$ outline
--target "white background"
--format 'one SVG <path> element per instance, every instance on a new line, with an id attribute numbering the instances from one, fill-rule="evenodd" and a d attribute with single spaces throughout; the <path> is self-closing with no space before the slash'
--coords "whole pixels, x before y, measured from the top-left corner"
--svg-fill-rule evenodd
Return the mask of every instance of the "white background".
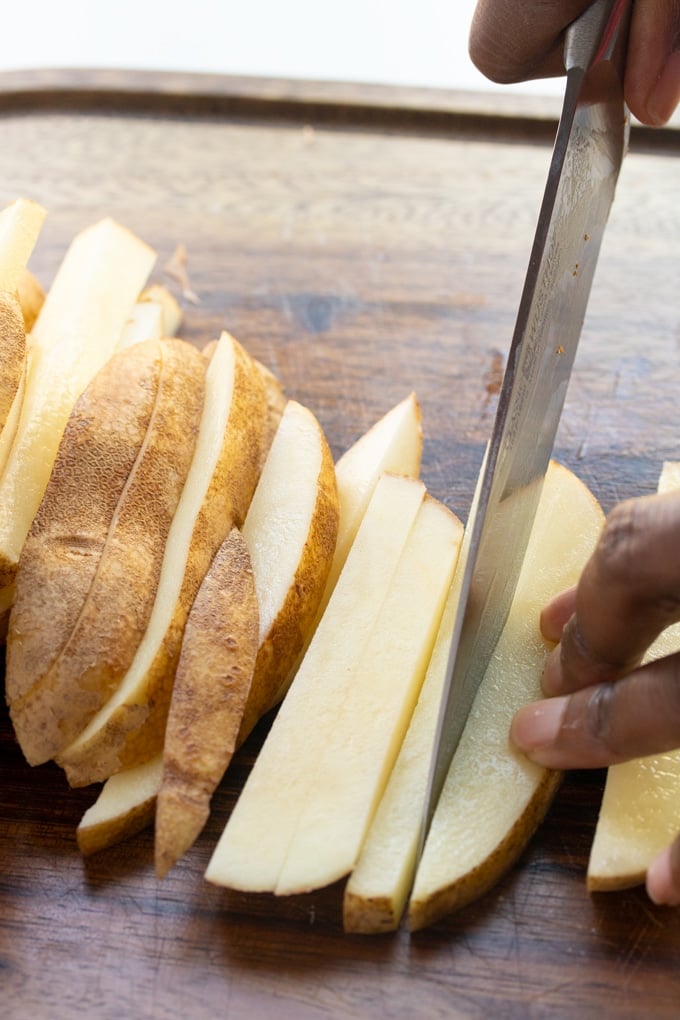
<path id="1" fill-rule="evenodd" d="M 554 95 L 562 90 L 559 81 L 545 81 L 518 86 L 492 86 L 471 64 L 467 51 L 467 38 L 475 0 L 168 0 L 164 3 L 141 0 L 35 0 L 5 5 L 0 43 L 0 70 L 52 67 L 100 67 L 197 71 L 485 90 L 496 89 Z"/>

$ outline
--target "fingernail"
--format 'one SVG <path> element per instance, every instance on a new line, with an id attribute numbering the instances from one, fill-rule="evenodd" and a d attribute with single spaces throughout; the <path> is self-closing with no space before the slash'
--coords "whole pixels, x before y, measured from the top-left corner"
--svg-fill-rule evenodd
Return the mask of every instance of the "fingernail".
<path id="1" fill-rule="evenodd" d="M 671 850 L 669 846 L 661 852 L 650 864 L 647 872 L 646 885 L 648 895 L 653 902 L 658 905 L 676 906 L 680 905 L 680 891 L 674 888 L 671 861 Z"/>
<path id="2" fill-rule="evenodd" d="M 650 119 L 654 124 L 661 125 L 665 124 L 671 117 L 680 100 L 680 50 L 674 50 L 669 56 L 647 100 L 647 109 Z"/>
<path id="3" fill-rule="evenodd" d="M 511 724 L 510 739 L 516 746 L 530 757 L 535 758 L 535 753 L 553 745 L 561 729 L 567 702 L 567 698 L 557 698 L 538 702 L 526 706 L 517 712 Z"/>

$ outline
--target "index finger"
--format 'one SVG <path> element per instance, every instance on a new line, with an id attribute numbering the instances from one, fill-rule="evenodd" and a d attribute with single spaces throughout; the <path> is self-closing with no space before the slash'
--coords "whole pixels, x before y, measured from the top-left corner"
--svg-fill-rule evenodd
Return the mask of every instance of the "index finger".
<path id="1" fill-rule="evenodd" d="M 543 678 L 544 692 L 552 695 L 572 692 L 585 687 L 619 679 L 636 668 L 651 643 L 666 627 L 680 619 L 680 491 L 667 494 L 640 498 L 620 504 L 609 516 L 596 550 L 584 569 L 575 593 L 575 611 L 563 630 L 560 644 L 548 659 Z"/>

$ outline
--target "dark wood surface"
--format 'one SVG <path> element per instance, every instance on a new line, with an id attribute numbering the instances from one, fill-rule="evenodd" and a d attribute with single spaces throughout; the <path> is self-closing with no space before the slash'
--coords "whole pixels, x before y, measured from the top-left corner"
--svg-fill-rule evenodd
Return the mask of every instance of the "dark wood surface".
<path id="1" fill-rule="evenodd" d="M 189 279 L 199 303 L 186 303 L 184 336 L 202 346 L 225 326 L 278 374 L 289 393 L 315 410 L 337 455 L 394 402 L 415 388 L 424 410 L 424 477 L 431 492 L 466 517 L 483 445 L 488 438 L 549 158 L 553 109 L 511 109 L 463 97 L 339 88 L 165 75 L 51 73 L 0 76 L 0 203 L 24 194 L 45 203 L 50 213 L 32 267 L 47 285 L 73 232 L 105 214 L 115 216 L 159 250 L 156 278 L 170 282 L 163 269 L 180 242 L 187 247 Z M 162 883 L 153 876 L 150 832 L 84 863 L 77 851 L 73 832 L 94 791 L 70 791 L 57 768 L 25 766 L 4 713 L 0 718 L 0 990 L 3 1018 L 296 1018 L 568 1018 L 578 1016 L 676 1018 L 680 1007 L 680 912 L 653 908 L 641 890 L 593 898 L 585 892 L 584 875 L 603 782 L 602 773 L 570 775 L 539 833 L 514 870 L 485 899 L 416 936 L 345 937 L 341 927 L 341 887 L 287 900 L 231 894 L 208 887 L 201 876 L 263 734 L 262 726 L 237 758 L 215 798 L 213 816 L 196 846 Z M 621 176 L 555 453 L 588 483 L 607 510 L 620 498 L 652 491 L 663 459 L 680 459 L 677 401 L 680 345 L 680 228 L 678 134 L 636 132 Z"/>

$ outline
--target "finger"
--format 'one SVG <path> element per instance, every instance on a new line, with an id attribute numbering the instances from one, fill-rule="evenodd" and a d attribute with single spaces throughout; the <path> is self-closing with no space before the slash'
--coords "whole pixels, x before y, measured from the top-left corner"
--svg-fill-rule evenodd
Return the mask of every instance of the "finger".
<path id="1" fill-rule="evenodd" d="M 676 906 L 680 905 L 680 836 L 678 836 L 672 844 L 666 848 L 653 860 L 648 869 L 646 884 L 648 894 L 654 903 L 661 905 Z"/>
<path id="2" fill-rule="evenodd" d="M 575 586 L 557 595 L 542 611 L 540 618 L 540 626 L 542 634 L 546 640 L 558 642 L 561 638 L 564 627 L 575 611 L 576 599 L 576 586 Z"/>
<path id="3" fill-rule="evenodd" d="M 525 706 L 515 716 L 511 725 L 510 738 L 512 743 L 538 764 L 557 769 L 600 768 L 642 756 L 662 753 L 680 747 L 680 653 L 648 664 L 615 683 L 605 683 L 564 696 L 552 698 Z"/>
<path id="4" fill-rule="evenodd" d="M 651 125 L 659 125 L 665 123 L 673 113 L 680 100 L 680 0 L 637 0 L 633 8 L 625 81 L 625 96 L 632 113 L 642 122 Z"/>
<path id="5" fill-rule="evenodd" d="M 478 0 L 470 31 L 469 50 L 472 61 L 488 78 L 499 83 L 517 82 L 528 79 L 560 75 L 564 73 L 562 35 L 565 28 L 589 6 L 590 0 L 548 0 L 542 3 L 519 3 L 514 0 Z"/>
<path id="6" fill-rule="evenodd" d="M 661 631 L 680 618 L 680 491 L 660 496 L 645 497 L 620 504 L 609 516 L 596 550 L 584 569 L 576 591 L 574 614 L 564 628 L 559 646 L 548 658 L 543 678 L 543 690 L 550 695 L 569 693 L 584 687 L 618 679 L 637 667 L 648 647 Z"/>

